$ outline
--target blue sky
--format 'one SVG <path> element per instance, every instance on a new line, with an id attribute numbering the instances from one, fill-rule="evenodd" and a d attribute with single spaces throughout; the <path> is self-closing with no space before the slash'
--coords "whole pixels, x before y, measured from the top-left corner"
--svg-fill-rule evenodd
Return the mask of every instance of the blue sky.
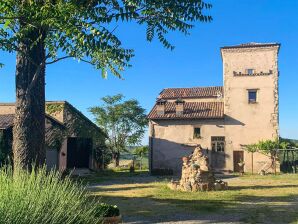
<path id="1" fill-rule="evenodd" d="M 281 136 L 298 139 L 298 102 L 297 98 L 298 72 L 298 1 L 266 0 L 208 0 L 214 6 L 209 12 L 213 17 L 213 22 L 206 24 L 197 23 L 190 36 L 185 36 L 179 33 L 173 33 L 168 36 L 171 41 L 176 47 L 174 51 L 170 51 L 163 48 L 160 43 L 156 40 L 151 43 L 145 42 L 145 28 L 132 24 L 120 25 L 116 31 L 125 47 L 135 49 L 136 56 L 132 61 L 133 67 L 124 72 L 124 80 L 119 80 L 111 75 L 105 80 L 101 78 L 100 72 L 86 64 L 77 62 L 73 60 L 68 60 L 48 66 L 46 73 L 46 100 L 67 100 L 89 117 L 92 118 L 88 111 L 89 107 L 100 104 L 100 97 L 121 93 L 125 95 L 127 99 L 132 98 L 139 100 L 140 104 L 149 111 L 153 105 L 158 94 L 163 88 L 172 87 L 213 86 L 222 85 L 222 63 L 220 55 L 220 47 L 228 45 L 250 42 L 278 42 L 282 44 L 279 56 L 280 82 L 280 128 Z M 15 98 L 14 78 L 15 64 L 15 55 L 1 52 L 0 57 L 0 62 L 5 63 L 5 67 L 0 70 L 0 102 L 12 102 Z"/>

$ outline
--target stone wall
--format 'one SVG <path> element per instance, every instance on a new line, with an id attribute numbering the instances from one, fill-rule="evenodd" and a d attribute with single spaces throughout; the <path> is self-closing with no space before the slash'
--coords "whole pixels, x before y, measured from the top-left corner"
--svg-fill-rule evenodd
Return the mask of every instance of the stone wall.
<path id="1" fill-rule="evenodd" d="M 100 164 L 98 162 L 100 154 L 101 148 L 105 146 L 105 135 L 99 127 L 98 127 L 92 122 L 87 118 L 78 110 L 66 101 L 56 102 L 47 102 L 46 109 L 47 113 L 54 117 L 61 122 L 66 126 L 66 136 L 69 137 L 92 138 L 93 146 L 92 154 L 90 158 L 90 162 L 89 167 L 95 169 L 99 168 Z M 63 147 L 61 151 L 59 156 L 60 160 L 60 166 L 65 170 L 67 163 L 67 139 L 66 137 L 62 145 Z"/>

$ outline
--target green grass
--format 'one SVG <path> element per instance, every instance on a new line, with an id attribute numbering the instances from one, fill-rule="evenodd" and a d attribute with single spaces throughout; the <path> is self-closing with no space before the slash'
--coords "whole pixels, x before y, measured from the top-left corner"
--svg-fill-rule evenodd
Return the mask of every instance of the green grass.
<path id="1" fill-rule="evenodd" d="M 93 200 L 91 200 L 84 188 L 80 183 L 74 182 L 68 177 L 62 178 L 60 174 L 56 172 L 51 172 L 47 173 L 45 168 L 30 173 L 25 171 L 20 171 L 13 173 L 11 168 L 2 168 L 0 171 L 0 223 L 13 224 L 41 224 L 57 224 L 80 224 L 78 223 L 86 224 L 91 223 L 93 224 L 100 223 L 101 218 L 95 218 L 97 202 Z"/>
<path id="2" fill-rule="evenodd" d="M 223 222 L 230 222 L 239 221 L 247 223 L 298 223 L 298 174 L 268 175 L 269 176 L 250 175 L 245 175 L 241 177 L 234 177 L 228 180 L 229 185 L 229 189 L 225 191 L 201 192 L 183 192 L 170 190 L 167 186 L 170 180 L 169 178 L 157 177 L 152 177 L 144 173 L 132 174 L 121 172 L 110 172 L 108 178 L 104 180 L 104 173 L 99 173 L 92 178 L 93 184 L 97 181 L 102 184 L 97 187 L 92 189 L 92 195 L 96 196 L 107 202 L 119 205 L 122 214 L 126 217 L 130 217 L 130 221 L 141 221 L 146 220 L 150 222 L 167 221 L 172 221 L 179 214 L 185 214 L 185 211 L 194 218 L 199 220 L 208 218 L 212 219 L 210 223 Z M 158 216 L 161 220 L 155 220 Z"/>

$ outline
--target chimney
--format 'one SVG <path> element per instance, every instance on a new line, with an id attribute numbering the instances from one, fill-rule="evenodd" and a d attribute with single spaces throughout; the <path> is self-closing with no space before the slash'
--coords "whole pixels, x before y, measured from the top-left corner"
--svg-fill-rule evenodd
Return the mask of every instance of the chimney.
<path id="1" fill-rule="evenodd" d="M 162 99 L 158 99 L 156 102 L 157 107 L 156 112 L 157 110 L 157 115 L 159 116 L 163 116 L 165 113 L 165 105 L 167 101 Z"/>
<path id="2" fill-rule="evenodd" d="M 184 105 L 185 101 L 184 101 L 180 98 L 179 98 L 175 101 L 176 107 L 176 116 L 182 116 L 184 111 Z"/>

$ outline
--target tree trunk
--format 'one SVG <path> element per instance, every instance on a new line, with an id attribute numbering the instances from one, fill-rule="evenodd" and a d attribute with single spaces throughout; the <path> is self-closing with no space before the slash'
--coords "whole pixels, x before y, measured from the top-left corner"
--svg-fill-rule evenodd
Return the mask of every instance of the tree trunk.
<path id="1" fill-rule="evenodd" d="M 114 167 L 118 167 L 119 166 L 120 154 L 119 152 L 113 152 L 112 154 L 113 164 L 114 162 Z"/>
<path id="2" fill-rule="evenodd" d="M 253 161 L 254 163 L 253 159 L 253 155 L 254 153 L 252 151 L 251 157 L 252 169 L 252 175 L 253 173 Z"/>
<path id="3" fill-rule="evenodd" d="M 16 69 L 16 93 L 15 116 L 13 134 L 13 144 L 14 164 L 15 168 L 30 169 L 32 164 L 39 166 L 44 164 L 45 160 L 45 58 L 44 33 L 39 29 L 34 29 L 28 33 L 28 34 L 19 45 L 20 50 L 17 54 Z"/>
<path id="4" fill-rule="evenodd" d="M 140 163 L 140 170 L 142 170 L 142 161 L 143 157 L 141 155 L 140 160 L 141 158 Z"/>

